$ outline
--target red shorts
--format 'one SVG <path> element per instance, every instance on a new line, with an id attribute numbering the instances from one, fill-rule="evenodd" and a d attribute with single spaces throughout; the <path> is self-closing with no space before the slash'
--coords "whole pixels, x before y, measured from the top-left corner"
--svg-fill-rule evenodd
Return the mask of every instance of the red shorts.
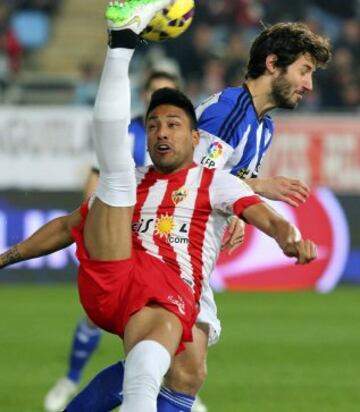
<path id="1" fill-rule="evenodd" d="M 83 223 L 78 227 L 73 229 L 73 234 L 77 247 L 77 254 L 80 264 L 78 275 L 78 288 L 81 303 L 90 319 L 100 328 L 123 337 L 125 327 L 131 316 L 148 304 L 155 303 L 160 305 L 177 316 L 181 321 L 183 328 L 183 333 L 179 350 L 184 348 L 183 342 L 192 341 L 192 328 L 195 322 L 198 312 L 194 297 L 190 288 L 177 274 L 170 270 L 167 265 L 157 258 L 151 256 L 144 251 L 134 250 L 131 258 L 119 261 L 95 261 L 90 259 L 85 248 L 83 238 Z"/>

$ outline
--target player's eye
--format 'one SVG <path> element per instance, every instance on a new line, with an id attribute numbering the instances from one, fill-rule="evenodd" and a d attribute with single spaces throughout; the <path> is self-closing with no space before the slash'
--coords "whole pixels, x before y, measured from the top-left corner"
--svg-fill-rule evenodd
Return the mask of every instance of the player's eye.
<path id="1" fill-rule="evenodd" d="M 300 72 L 302 76 L 303 75 L 304 76 L 311 72 L 311 69 L 309 67 L 305 67 L 303 68 L 302 68 Z"/>

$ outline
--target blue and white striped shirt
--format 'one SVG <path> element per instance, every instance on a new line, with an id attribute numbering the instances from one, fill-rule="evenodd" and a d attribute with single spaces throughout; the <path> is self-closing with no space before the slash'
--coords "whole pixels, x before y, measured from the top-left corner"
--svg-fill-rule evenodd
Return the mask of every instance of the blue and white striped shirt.
<path id="1" fill-rule="evenodd" d="M 244 85 L 240 87 L 228 88 L 204 101 L 196 110 L 198 119 L 201 136 L 200 142 L 195 151 L 195 161 L 209 168 L 222 168 L 241 178 L 257 177 L 260 166 L 264 156 L 270 145 L 274 130 L 272 118 L 266 115 L 260 121 L 256 112 L 251 95 L 247 87 Z"/>

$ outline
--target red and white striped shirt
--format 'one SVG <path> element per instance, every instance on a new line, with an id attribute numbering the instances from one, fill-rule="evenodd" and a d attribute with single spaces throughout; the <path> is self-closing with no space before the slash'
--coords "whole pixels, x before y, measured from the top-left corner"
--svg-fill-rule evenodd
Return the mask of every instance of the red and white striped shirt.
<path id="1" fill-rule="evenodd" d="M 240 215 L 244 209 L 261 201 L 254 193 L 250 187 L 228 172 L 214 169 L 209 169 L 193 164 L 192 166 L 175 173 L 163 175 L 155 171 L 151 166 L 137 169 L 137 202 L 135 208 L 133 220 L 133 242 L 134 248 L 144 250 L 151 255 L 163 261 L 193 289 L 196 299 L 200 298 L 202 279 L 208 279 L 214 267 L 220 251 L 221 243 L 227 223 L 227 218 L 233 214 Z"/>

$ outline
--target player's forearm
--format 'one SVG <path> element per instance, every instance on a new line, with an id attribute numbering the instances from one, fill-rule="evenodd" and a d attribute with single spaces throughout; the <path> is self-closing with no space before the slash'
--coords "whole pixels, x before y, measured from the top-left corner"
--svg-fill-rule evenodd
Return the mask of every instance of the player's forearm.
<path id="1" fill-rule="evenodd" d="M 0 268 L 2 268 L 26 260 L 46 255 L 62 249 L 70 245 L 73 241 L 71 234 L 66 223 L 66 218 L 57 218 L 43 226 L 31 236 L 22 242 L 19 243 L 0 255 Z"/>
<path id="2" fill-rule="evenodd" d="M 284 250 L 288 245 L 298 241 L 301 237 L 300 233 L 297 228 L 286 220 L 267 204 L 263 203 L 248 208 L 244 211 L 243 216 L 247 222 L 253 225 L 266 234 L 276 240 L 280 247 Z"/>
<path id="3" fill-rule="evenodd" d="M 280 247 L 283 251 L 287 250 L 289 246 L 293 245 L 301 239 L 301 235 L 298 229 L 294 225 L 283 219 L 280 218 L 272 223 L 272 230 L 274 234 L 272 237 L 276 240 Z"/>
<path id="4" fill-rule="evenodd" d="M 0 255 L 0 269 L 10 265 L 21 261 L 24 260 L 22 255 L 17 244 L 15 246 Z"/>

